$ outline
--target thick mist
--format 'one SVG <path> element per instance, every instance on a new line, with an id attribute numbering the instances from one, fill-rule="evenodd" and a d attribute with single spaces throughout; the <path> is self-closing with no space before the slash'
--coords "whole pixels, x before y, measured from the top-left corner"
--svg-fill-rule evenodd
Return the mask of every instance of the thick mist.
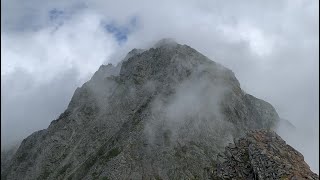
<path id="1" fill-rule="evenodd" d="M 208 77 L 198 78 L 194 77 L 184 81 L 176 87 L 174 87 L 173 94 L 169 96 L 158 96 L 152 103 L 152 116 L 145 126 L 145 133 L 151 144 L 159 143 L 163 140 L 161 136 L 165 131 L 165 141 L 169 141 L 169 144 L 174 145 L 183 145 L 192 141 L 217 142 L 217 146 L 221 145 L 223 146 L 233 141 L 233 133 L 234 129 L 233 125 L 225 120 L 221 110 L 221 102 L 223 101 L 226 94 L 231 91 L 230 87 L 219 83 L 213 83 Z"/>
<path id="2" fill-rule="evenodd" d="M 305 129 L 302 127 L 297 126 L 293 127 L 282 121 L 281 120 L 276 129 L 276 131 L 286 142 L 304 155 L 304 159 L 308 164 L 310 166 L 311 170 L 317 173 L 319 172 L 319 164 L 316 159 L 319 159 L 319 154 L 316 152 L 319 152 L 319 146 L 317 146 L 317 137 L 319 137 L 319 132 L 315 132 L 310 129 Z"/>

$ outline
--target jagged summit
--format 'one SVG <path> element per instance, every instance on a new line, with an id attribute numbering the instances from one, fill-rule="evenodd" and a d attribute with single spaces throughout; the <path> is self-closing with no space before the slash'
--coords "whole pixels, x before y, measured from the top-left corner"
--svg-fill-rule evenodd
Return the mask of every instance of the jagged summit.
<path id="1" fill-rule="evenodd" d="M 2 168 L 1 177 L 5 179 L 172 179 L 208 179 L 212 176 L 208 171 L 217 160 L 217 155 L 223 152 L 225 147 L 236 137 L 244 136 L 248 130 L 261 129 L 273 129 L 280 118 L 271 104 L 243 92 L 237 79 L 232 71 L 209 59 L 191 47 L 174 43 L 170 40 L 161 40 L 157 45 L 147 50 L 133 49 L 117 66 L 107 65 L 101 66 L 91 79 L 75 91 L 67 109 L 45 129 L 34 133 L 24 140 L 11 160 Z"/>

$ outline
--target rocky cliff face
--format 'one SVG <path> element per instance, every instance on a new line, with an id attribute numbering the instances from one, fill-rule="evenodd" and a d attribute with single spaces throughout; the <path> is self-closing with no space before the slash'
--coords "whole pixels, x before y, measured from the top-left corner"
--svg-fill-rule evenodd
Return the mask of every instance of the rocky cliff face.
<path id="1" fill-rule="evenodd" d="M 234 137 L 243 136 L 246 131 L 254 129 L 272 129 L 279 119 L 275 109 L 268 103 L 243 92 L 237 79 L 232 71 L 213 61 L 186 45 L 181 45 L 172 41 L 161 40 L 154 47 L 147 50 L 133 49 L 118 66 L 102 65 L 92 78 L 81 87 L 76 90 L 66 111 L 61 114 L 59 118 L 53 121 L 48 128 L 34 133 L 24 140 L 11 160 L 4 167 L 0 177 L 7 179 L 207 179 L 212 177 L 208 170 L 217 162 L 217 155 L 224 151 L 225 146 L 232 142 Z"/>
<path id="2" fill-rule="evenodd" d="M 309 167 L 304 161 L 303 155 L 285 143 L 285 141 L 273 131 L 261 130 L 254 130 L 247 133 L 246 137 L 241 138 L 234 143 L 227 146 L 224 153 L 220 155 L 217 162 L 211 170 L 212 175 L 211 179 L 246 179 L 244 180 L 253 179 L 285 179 L 289 180 L 300 179 L 319 179 L 319 176 L 312 172 Z"/>

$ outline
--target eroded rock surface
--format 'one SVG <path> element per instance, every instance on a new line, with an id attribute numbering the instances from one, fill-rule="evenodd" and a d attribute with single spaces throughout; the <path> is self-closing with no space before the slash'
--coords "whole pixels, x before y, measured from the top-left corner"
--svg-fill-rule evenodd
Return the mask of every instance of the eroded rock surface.
<path id="1" fill-rule="evenodd" d="M 212 169 L 213 172 L 212 179 L 261 179 L 265 180 L 280 179 L 296 180 L 301 179 L 319 179 L 319 176 L 312 172 L 304 160 L 304 156 L 289 145 L 279 136 L 275 132 L 266 130 L 254 130 L 247 133 L 246 137 L 241 138 L 234 143 L 227 146 L 224 153 L 219 156 L 219 160 Z"/>

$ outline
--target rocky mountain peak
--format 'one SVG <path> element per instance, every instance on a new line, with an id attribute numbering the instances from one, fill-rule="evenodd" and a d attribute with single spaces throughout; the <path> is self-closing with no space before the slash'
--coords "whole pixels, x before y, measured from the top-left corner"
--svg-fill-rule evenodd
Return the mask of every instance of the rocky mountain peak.
<path id="1" fill-rule="evenodd" d="M 148 50 L 144 51 L 139 51 L 139 53 L 134 56 L 132 56 L 123 62 L 120 72 L 120 77 L 126 79 L 133 79 L 137 82 L 140 80 L 144 79 L 156 81 L 169 81 L 176 80 L 178 81 L 189 77 L 191 73 L 200 75 L 201 73 L 203 74 L 211 72 L 215 76 L 220 76 L 232 81 L 239 87 L 239 82 L 235 77 L 232 71 L 213 61 L 209 59 L 203 55 L 192 48 L 186 45 L 182 45 L 175 42 L 171 39 L 163 39 L 158 42 L 154 47 Z"/>
<path id="2" fill-rule="evenodd" d="M 23 141 L 11 160 L 4 165 L 1 177 L 5 179 L 208 179 L 212 176 L 207 171 L 213 164 L 218 163 L 217 155 L 222 153 L 227 145 L 236 137 L 244 136 L 247 131 L 257 129 L 273 129 L 280 119 L 276 111 L 271 104 L 250 95 L 242 90 L 239 82 L 232 71 L 213 61 L 189 46 L 176 43 L 169 39 L 164 39 L 148 50 L 134 49 L 116 66 L 110 65 L 102 65 L 89 81 L 76 90 L 66 110 L 44 130 L 33 133 Z"/>

